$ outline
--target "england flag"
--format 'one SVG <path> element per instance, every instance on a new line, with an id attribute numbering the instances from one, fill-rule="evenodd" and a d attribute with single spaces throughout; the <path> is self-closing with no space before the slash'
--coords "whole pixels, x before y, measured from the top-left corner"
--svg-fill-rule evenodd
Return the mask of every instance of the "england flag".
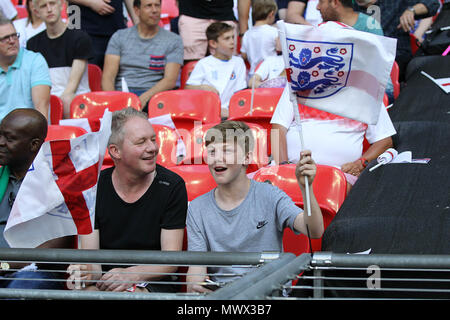
<path id="1" fill-rule="evenodd" d="M 396 53 L 396 39 L 376 35 L 371 33 L 359 31 L 340 23 L 334 22 L 323 23 L 316 27 L 303 25 L 289 24 L 278 20 L 278 25 L 287 77 L 291 88 L 291 92 L 296 98 L 298 103 L 334 114 L 369 124 L 376 124 L 388 81 L 390 76 Z"/>
<path id="2" fill-rule="evenodd" d="M 69 235 L 88 234 L 93 232 L 97 183 L 111 130 L 111 123 L 112 113 L 106 110 L 101 122 L 100 131 L 88 133 L 74 139 L 50 141 L 44 142 L 32 165 L 22 183 L 13 206 L 4 232 L 4 236 L 10 247 L 34 248 L 49 240 Z"/>

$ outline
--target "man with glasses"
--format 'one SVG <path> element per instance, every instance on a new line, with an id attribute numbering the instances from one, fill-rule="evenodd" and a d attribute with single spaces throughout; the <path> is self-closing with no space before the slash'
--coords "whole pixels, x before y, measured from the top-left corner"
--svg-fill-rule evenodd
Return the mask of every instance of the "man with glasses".
<path id="1" fill-rule="evenodd" d="M 48 114 L 50 98 L 51 79 L 50 79 L 48 66 L 42 55 L 20 48 L 19 41 L 19 35 L 11 21 L 0 15 L 0 121 L 11 111 L 17 108 L 34 108 L 40 112 L 48 119 Z"/>

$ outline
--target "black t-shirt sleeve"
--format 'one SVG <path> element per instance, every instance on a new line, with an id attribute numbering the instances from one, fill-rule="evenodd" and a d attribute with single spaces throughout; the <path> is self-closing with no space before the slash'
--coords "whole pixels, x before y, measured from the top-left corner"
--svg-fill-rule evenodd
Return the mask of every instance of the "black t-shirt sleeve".
<path id="1" fill-rule="evenodd" d="M 77 34 L 76 38 L 77 38 L 75 43 L 73 57 L 75 59 L 87 60 L 91 58 L 92 56 L 92 43 L 91 39 L 88 35 L 88 34 L 83 31 L 79 31 Z"/>
<path id="2" fill-rule="evenodd" d="M 166 229 L 180 229 L 186 227 L 186 222 L 187 208 L 188 200 L 186 187 L 184 182 L 180 177 L 180 180 L 176 183 L 169 196 L 167 203 L 167 207 L 165 212 L 161 219 L 161 228 Z"/>

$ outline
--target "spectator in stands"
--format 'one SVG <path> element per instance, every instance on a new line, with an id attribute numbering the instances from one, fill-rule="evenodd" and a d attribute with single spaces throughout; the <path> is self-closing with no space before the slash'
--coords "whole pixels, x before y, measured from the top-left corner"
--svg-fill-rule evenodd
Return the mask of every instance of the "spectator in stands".
<path id="1" fill-rule="evenodd" d="M 150 98 L 156 93 L 174 88 L 183 62 L 183 44 L 180 36 L 159 27 L 161 11 L 161 0 L 134 0 L 134 10 L 139 19 L 139 23 L 133 27 L 117 31 L 111 38 L 106 53 L 102 79 L 102 87 L 104 91 L 122 90 L 122 78 L 126 81 L 129 91 L 138 95 L 145 111 Z"/>
<path id="2" fill-rule="evenodd" d="M 64 118 L 70 118 L 70 105 L 73 99 L 77 95 L 82 94 L 90 91 L 88 76 L 88 69 L 87 65 L 92 53 L 92 46 L 90 38 L 84 31 L 75 29 L 69 29 L 66 23 L 64 23 L 61 16 L 62 4 L 62 0 L 33 0 L 33 3 L 39 14 L 46 24 L 46 29 L 32 38 L 27 42 L 27 49 L 41 53 L 45 58 L 50 69 L 50 74 L 52 81 L 52 85 L 51 94 L 60 97 L 64 106 Z"/>
<path id="3" fill-rule="evenodd" d="M 7 1 L 1 1 L 0 4 L 0 14 L 4 14 L 3 15 L 6 19 L 13 20 L 16 18 L 18 13 L 15 7 L 10 0 L 5 0 Z"/>
<path id="4" fill-rule="evenodd" d="M 302 24 L 309 25 L 310 24 L 304 17 L 305 12 L 308 0 L 289 0 L 287 9 L 286 18 L 286 22 L 291 23 Z"/>
<path id="5" fill-rule="evenodd" d="M 397 38 L 397 49 L 396 60 L 399 66 L 400 72 L 399 80 L 404 82 L 404 77 L 408 63 L 412 58 L 412 54 L 409 35 L 414 27 L 416 19 L 420 19 L 435 15 L 440 5 L 439 0 L 400 0 L 396 1 L 386 0 L 356 0 L 358 10 L 362 11 L 372 5 L 378 6 L 381 19 L 380 23 L 383 29 L 385 36 Z"/>
<path id="6" fill-rule="evenodd" d="M 352 27 L 357 30 L 367 32 L 373 33 L 377 35 L 384 36 L 383 31 L 378 21 L 369 15 L 359 12 L 353 11 L 352 0 L 319 0 L 317 7 L 321 15 L 324 22 L 331 21 L 337 21 Z M 389 79 L 387 84 L 386 93 L 388 96 L 390 102 L 393 102 L 394 98 L 392 81 Z"/>
<path id="7" fill-rule="evenodd" d="M 322 214 L 313 192 L 312 185 L 316 172 L 316 166 L 309 151 L 302 152 L 301 159 L 296 166 L 296 177 L 303 197 L 305 198 L 305 181 L 304 177 L 308 177 L 311 206 L 311 216 L 305 215 L 284 192 L 270 184 L 257 182 L 248 178 L 246 172 L 254 142 L 248 126 L 244 122 L 226 121 L 208 130 L 205 139 L 205 143 L 207 150 L 207 161 L 209 169 L 217 184 L 216 188 L 192 201 L 189 206 L 187 219 L 188 251 L 260 252 L 265 251 L 282 252 L 282 239 L 284 228 L 289 227 L 298 233 L 309 234 L 313 238 L 321 238 L 324 229 Z M 240 274 L 247 272 L 246 268 L 215 267 L 208 270 L 203 266 L 190 266 L 188 272 L 187 280 L 188 284 L 187 288 L 188 292 L 206 292 L 210 290 L 198 284 L 210 278 L 206 273 L 217 274 L 211 277 L 214 282 L 226 282 L 236 279 L 218 274 Z"/>
<path id="8" fill-rule="evenodd" d="M 337 21 L 345 24 L 352 27 L 357 30 L 361 31 L 370 32 L 379 35 L 383 36 L 383 31 L 378 21 L 366 14 L 359 12 L 354 11 L 352 6 L 353 0 L 319 0 L 317 7 L 317 10 L 319 10 L 321 15 L 324 22 L 331 21 Z"/>
<path id="9" fill-rule="evenodd" d="M 205 35 L 205 31 L 210 24 L 214 22 L 224 22 L 229 24 L 234 27 L 235 33 L 235 37 L 237 40 L 237 24 L 233 9 L 234 4 L 233 0 L 184 0 L 179 2 L 179 16 L 178 29 L 184 45 L 184 56 L 185 62 L 193 60 L 199 60 L 207 55 L 208 41 Z M 248 27 L 248 17 L 250 6 L 250 0 L 238 0 L 238 9 L 240 32 L 242 36 Z"/>
<path id="10" fill-rule="evenodd" d="M 277 51 L 281 51 L 278 34 L 278 29 L 272 26 L 275 20 L 275 16 L 277 11 L 277 3 L 273 0 L 254 0 L 252 3 L 252 19 L 254 23 L 253 27 L 246 31 L 242 39 L 241 54 L 244 60 L 248 60 L 250 64 L 250 68 L 249 75 L 253 75 L 256 65 L 265 58 L 269 56 L 277 56 Z"/>
<path id="11" fill-rule="evenodd" d="M 27 40 L 44 30 L 45 30 L 46 26 L 44 22 L 40 17 L 33 5 L 33 0 L 26 0 L 26 8 L 28 15 L 27 17 L 12 21 L 17 31 L 20 35 L 20 47 L 26 47 Z"/>
<path id="12" fill-rule="evenodd" d="M 349 190 L 369 162 L 375 159 L 382 153 L 393 145 L 391 136 L 396 133 L 395 129 L 384 105 L 380 103 L 380 113 L 377 125 L 369 125 L 301 105 L 299 107 L 304 144 L 304 148 L 312 151 L 318 164 L 340 167 L 342 171 L 346 174 Z M 301 143 L 292 105 L 289 99 L 289 93 L 286 86 L 278 103 L 271 120 L 272 127 L 271 134 L 271 153 L 276 164 L 283 164 L 298 161 L 298 155 L 301 149 Z M 363 154 L 363 145 L 364 137 L 371 145 Z"/>
<path id="13" fill-rule="evenodd" d="M 47 119 L 39 112 L 33 109 L 25 108 L 18 108 L 7 114 L 0 123 L 0 177 L 0 248 L 10 248 L 3 236 L 3 232 L 18 191 L 25 176 L 45 139 L 47 132 Z M 65 284 L 63 273 L 55 271 L 40 271 L 39 269 L 54 270 L 56 266 L 46 264 L 41 266 L 29 265 L 25 263 L 8 262 L 1 264 L 4 270 L 0 270 L 0 287 L 5 288 L 54 289 L 63 289 Z M 73 237 L 69 236 L 46 241 L 38 248 L 71 248 L 73 243 Z M 62 281 L 48 281 L 57 279 Z M 21 269 L 19 271 L 9 271 Z"/>
<path id="14" fill-rule="evenodd" d="M 11 111 L 16 108 L 35 108 L 48 118 L 51 82 L 47 63 L 41 54 L 29 51 L 19 46 L 19 35 L 10 20 L 0 16 L 0 116 L 0 120 Z"/>
<path id="15" fill-rule="evenodd" d="M 82 249 L 172 250 L 177 251 L 182 250 L 187 206 L 187 193 L 184 181 L 179 176 L 156 163 L 158 151 L 155 132 L 148 120 L 148 115 L 130 107 L 113 113 L 112 131 L 107 148 L 115 166 L 101 171 L 97 193 L 94 232 L 81 238 Z M 105 291 L 125 291 L 134 289 L 133 284 L 140 284 L 144 291 L 176 291 L 176 285 L 142 284 L 143 282 L 156 280 L 171 281 L 171 277 L 153 273 L 168 273 L 177 271 L 175 266 L 130 266 L 117 268 L 113 266 L 103 265 L 104 274 L 98 273 L 89 273 L 84 271 L 101 271 L 101 265 L 84 265 L 82 266 L 71 266 L 69 270 L 82 270 L 82 280 L 102 280 L 89 288 Z"/>
<path id="16" fill-rule="evenodd" d="M 186 83 L 185 89 L 197 89 L 211 91 L 216 93 L 220 96 L 221 104 L 221 118 L 228 118 L 228 108 L 229 102 L 233 94 L 238 91 L 247 87 L 246 80 L 246 69 L 244 61 L 241 57 L 233 55 L 235 44 L 233 27 L 228 24 L 221 22 L 215 22 L 210 25 L 206 31 L 209 46 L 214 49 L 215 53 L 199 60 L 195 66 Z"/>
<path id="17" fill-rule="evenodd" d="M 69 0 L 69 5 L 76 5 L 80 8 L 81 18 L 81 30 L 85 31 L 91 38 L 93 46 L 93 54 L 91 59 L 89 59 L 89 63 L 95 64 L 103 69 L 105 54 L 109 40 L 116 31 L 127 27 L 124 15 L 123 8 L 124 3 L 129 16 L 135 26 L 139 21 L 133 9 L 133 0 Z"/>

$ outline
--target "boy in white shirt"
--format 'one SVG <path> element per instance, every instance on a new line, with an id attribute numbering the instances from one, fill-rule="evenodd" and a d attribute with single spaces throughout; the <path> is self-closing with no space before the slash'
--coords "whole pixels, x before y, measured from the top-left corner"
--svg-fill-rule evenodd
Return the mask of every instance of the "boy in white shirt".
<path id="1" fill-rule="evenodd" d="M 277 55 L 277 51 L 281 51 L 281 46 L 279 42 L 278 29 L 272 26 L 271 26 L 274 22 L 278 6 L 274 0 L 255 0 L 252 4 L 252 18 L 255 23 L 253 27 L 246 31 L 242 38 L 241 55 L 244 59 L 248 60 L 251 66 L 249 75 L 252 76 L 257 65 L 267 57 Z"/>
<path id="2" fill-rule="evenodd" d="M 228 106 L 232 95 L 237 91 L 247 88 L 246 79 L 246 69 L 245 64 L 242 58 L 237 56 L 233 56 L 235 43 L 233 27 L 223 22 L 214 22 L 205 30 L 209 46 L 216 51 L 213 54 L 199 60 L 186 83 L 186 89 L 196 89 L 212 91 L 216 93 L 220 96 L 221 104 L 221 118 L 228 118 Z"/>

